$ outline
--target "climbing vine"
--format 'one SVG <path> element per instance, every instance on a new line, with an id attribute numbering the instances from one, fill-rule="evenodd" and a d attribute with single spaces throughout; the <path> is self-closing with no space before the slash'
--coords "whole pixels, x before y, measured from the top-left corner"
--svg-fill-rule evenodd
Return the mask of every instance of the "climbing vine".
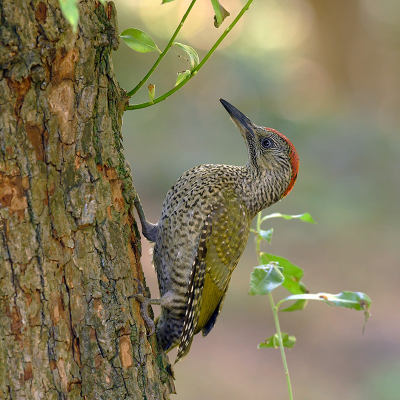
<path id="1" fill-rule="evenodd" d="M 209 59 L 225 38 L 249 8 L 253 0 L 248 0 L 236 17 L 220 36 L 205 56 L 201 61 L 195 49 L 188 45 L 174 41 L 194 6 L 197 0 L 192 0 L 189 6 L 177 27 L 163 51 L 162 52 L 148 33 L 136 28 L 129 28 L 124 30 L 120 35 L 121 39 L 133 50 L 141 53 L 158 52 L 159 56 L 153 65 L 144 77 L 133 89 L 128 92 L 128 97 L 133 97 L 142 87 L 148 80 L 172 46 L 177 46 L 188 55 L 189 68 L 178 73 L 174 87 L 158 97 L 155 97 L 155 84 L 150 83 L 148 86 L 149 101 L 144 103 L 134 104 L 130 104 L 125 107 L 126 110 L 133 110 L 140 109 L 152 106 L 166 99 L 176 92 L 192 79 L 199 71 Z M 77 0 L 60 0 L 60 5 L 64 15 L 76 32 L 79 19 L 79 13 L 77 4 Z M 230 14 L 220 3 L 219 0 L 210 0 L 215 13 L 214 18 L 214 27 L 219 28 L 223 22 Z M 164 0 L 162 4 L 168 3 L 175 0 Z M 105 0 L 100 0 L 103 5 Z"/>

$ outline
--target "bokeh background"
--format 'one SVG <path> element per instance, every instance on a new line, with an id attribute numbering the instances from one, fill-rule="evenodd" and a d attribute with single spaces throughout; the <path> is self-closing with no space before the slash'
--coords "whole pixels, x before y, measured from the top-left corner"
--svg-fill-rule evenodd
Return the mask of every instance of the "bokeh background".
<path id="1" fill-rule="evenodd" d="M 304 311 L 281 314 L 281 330 L 296 335 L 298 343 L 287 354 L 295 398 L 301 400 L 400 400 L 400 99 L 400 0 L 255 0 L 249 10 L 197 76 L 172 97 L 153 107 L 125 113 L 123 127 L 125 153 L 132 169 L 133 178 L 149 220 L 157 222 L 165 194 L 176 179 L 190 167 L 203 163 L 246 164 L 246 150 L 241 136 L 218 101 L 220 97 L 228 100 L 257 124 L 276 128 L 290 138 L 297 148 L 301 162 L 298 181 L 289 196 L 267 211 L 294 214 L 310 212 L 319 225 L 275 219 L 263 227 L 275 229 L 272 242 L 264 250 L 287 258 L 305 270 L 304 281 L 312 292 L 336 293 L 346 290 L 366 292 L 372 299 L 371 317 L 362 336 L 363 313 L 330 307 L 320 303 L 310 303 Z M 289 398 L 279 350 L 257 349 L 257 345 L 276 331 L 267 298 L 248 296 L 250 272 L 257 263 L 252 237 L 232 279 L 223 310 L 213 331 L 205 340 L 196 335 L 189 357 L 175 366 L 177 399 L 260 399 L 283 400 Z M 189 4 L 189 0 L 179 0 L 163 5 L 160 0 L 116 0 L 120 30 L 135 27 L 148 32 L 162 50 Z M 219 30 L 213 26 L 213 13 L 210 1 L 198 0 L 177 40 L 195 47 L 201 59 L 244 4 L 244 0 L 221 1 L 231 14 Z M 138 54 L 122 43 L 113 57 L 118 81 L 127 90 L 132 89 L 156 60 L 157 53 Z M 177 72 L 188 68 L 183 52 L 173 48 L 148 82 L 156 85 L 157 96 L 174 86 Z M 151 265 L 148 244 L 144 239 L 143 267 L 154 298 L 158 296 L 155 271 Z M 148 101 L 146 85 L 130 102 L 137 103 Z M 279 288 L 274 295 L 277 300 L 287 294 Z"/>

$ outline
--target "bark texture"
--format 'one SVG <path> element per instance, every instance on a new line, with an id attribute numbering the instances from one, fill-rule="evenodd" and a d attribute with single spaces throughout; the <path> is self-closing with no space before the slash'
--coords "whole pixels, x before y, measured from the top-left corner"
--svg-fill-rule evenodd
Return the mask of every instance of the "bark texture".
<path id="1" fill-rule="evenodd" d="M 134 278 L 144 279 L 140 264 L 140 238 L 132 211 L 135 192 L 129 168 L 124 159 L 121 132 L 122 117 L 126 98 L 115 79 L 110 54 L 118 45 L 115 8 L 111 2 L 104 6 L 93 0 L 80 2 L 80 20 L 78 32 L 74 34 L 62 15 L 57 0 L 1 0 L 0 53 L 0 399 L 167 399 L 174 390 L 167 357 L 158 350 L 154 336 L 148 339 L 137 301 L 126 298 L 138 291 Z"/>

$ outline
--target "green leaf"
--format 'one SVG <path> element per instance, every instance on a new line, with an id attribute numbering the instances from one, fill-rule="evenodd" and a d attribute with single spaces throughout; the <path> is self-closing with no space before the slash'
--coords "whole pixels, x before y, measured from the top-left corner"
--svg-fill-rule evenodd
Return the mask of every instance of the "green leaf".
<path id="1" fill-rule="evenodd" d="M 277 332 L 276 334 L 268 338 L 263 342 L 258 345 L 258 348 L 278 348 L 279 346 L 279 338 Z M 296 342 L 296 337 L 287 333 L 283 332 L 281 332 L 283 346 L 288 348 L 292 348 Z"/>
<path id="2" fill-rule="evenodd" d="M 186 45 L 176 42 L 172 43 L 177 46 L 186 52 L 190 59 L 190 71 L 191 71 L 199 65 L 199 57 L 196 51 L 190 46 Z"/>
<path id="3" fill-rule="evenodd" d="M 163 4 L 165 4 L 173 1 L 175 0 L 163 0 L 162 3 Z"/>
<path id="4" fill-rule="evenodd" d="M 211 0 L 212 5 L 215 13 L 214 20 L 214 26 L 217 28 L 221 25 L 225 18 L 229 16 L 230 14 L 219 2 L 219 0 Z"/>
<path id="5" fill-rule="evenodd" d="M 105 5 L 106 4 L 106 0 L 99 0 L 102 5 Z"/>
<path id="6" fill-rule="evenodd" d="M 148 86 L 148 92 L 150 100 L 150 101 L 152 104 L 154 99 L 155 93 L 155 85 L 150 83 Z"/>
<path id="7" fill-rule="evenodd" d="M 249 293 L 251 295 L 264 295 L 270 293 L 274 289 L 282 284 L 284 280 L 284 276 L 282 275 L 281 268 L 276 266 L 273 262 L 269 264 L 255 267 L 251 275 L 250 286 L 251 289 Z"/>
<path id="8" fill-rule="evenodd" d="M 292 295 L 280 301 L 280 303 L 284 301 L 295 300 L 315 300 L 322 301 L 331 306 L 336 306 L 358 310 L 365 310 L 370 308 L 372 302 L 370 298 L 366 294 L 359 292 L 354 292 L 346 291 L 335 295 L 327 293 L 309 294 L 298 294 Z"/>
<path id="9" fill-rule="evenodd" d="M 79 19 L 79 13 L 78 4 L 77 0 L 59 0 L 60 7 L 63 14 L 66 19 L 70 24 L 72 27 L 74 34 L 77 30 Z"/>
<path id="10" fill-rule="evenodd" d="M 341 307 L 348 308 L 360 311 L 360 310 L 364 311 L 365 320 L 364 323 L 364 327 L 365 329 L 365 324 L 370 315 L 369 313 L 369 309 L 372 303 L 372 302 L 368 295 L 360 292 L 355 292 L 345 291 L 335 295 L 326 293 L 310 294 L 298 294 L 290 296 L 280 301 L 277 305 L 278 308 L 281 303 L 286 301 L 295 300 L 315 300 L 322 301 L 331 306 L 336 306 Z"/>
<path id="11" fill-rule="evenodd" d="M 299 219 L 305 222 L 316 224 L 316 223 L 312 217 L 309 213 L 306 213 L 298 215 L 290 215 L 278 213 L 274 213 L 263 217 L 261 220 L 261 222 L 271 218 L 281 217 L 287 220 L 294 219 Z"/>
<path id="12" fill-rule="evenodd" d="M 138 29 L 129 28 L 121 32 L 120 36 L 128 46 L 134 50 L 139 52 L 144 53 L 155 51 L 161 52 L 152 38 L 146 33 Z"/>
<path id="13" fill-rule="evenodd" d="M 191 72 L 188 70 L 180 72 L 179 71 L 178 76 L 175 85 L 175 87 L 185 80 L 190 76 Z"/>
<path id="14" fill-rule="evenodd" d="M 300 310 L 303 310 L 306 306 L 308 302 L 308 300 L 297 300 L 294 304 L 280 311 L 284 312 L 288 312 Z"/>
<path id="15" fill-rule="evenodd" d="M 282 269 L 282 273 L 285 279 L 284 278 L 283 286 L 293 294 L 299 294 L 306 293 L 307 289 L 301 281 L 304 273 L 303 270 L 286 259 L 285 258 L 266 253 L 262 253 L 260 258 L 261 262 L 266 264 L 270 262 L 274 262 L 278 264 Z"/>
<path id="16" fill-rule="evenodd" d="M 259 236 L 264 239 L 270 243 L 271 243 L 272 236 L 273 232 L 273 228 L 270 229 L 266 231 L 262 230 L 261 229 L 258 233 Z"/>

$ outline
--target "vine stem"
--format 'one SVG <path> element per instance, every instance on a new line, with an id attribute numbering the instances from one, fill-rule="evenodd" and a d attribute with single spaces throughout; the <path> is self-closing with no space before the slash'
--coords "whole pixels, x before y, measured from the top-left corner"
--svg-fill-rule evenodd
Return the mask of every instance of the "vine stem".
<path id="1" fill-rule="evenodd" d="M 274 317 L 278 338 L 281 355 L 285 372 L 287 383 L 289 395 L 289 400 L 293 400 L 293 396 L 290 378 L 287 362 L 285 353 L 283 343 L 280 327 L 278 315 L 278 310 L 274 303 L 273 297 L 272 296 L 272 292 L 268 294 L 272 310 Z"/>
<path id="2" fill-rule="evenodd" d="M 285 353 L 284 348 L 280 326 L 278 314 L 279 303 L 276 307 L 274 301 L 271 291 L 268 295 L 272 310 L 278 337 L 278 339 L 281 355 L 286 377 L 289 395 L 289 399 L 293 400 L 293 396 L 291 382 Z M 261 211 L 257 217 L 257 224 L 256 249 L 258 256 L 259 264 L 262 265 L 261 256 L 260 245 L 260 241 L 258 238 L 258 233 L 260 230 L 262 221 L 261 216 Z"/>
<path id="3" fill-rule="evenodd" d="M 154 64 L 143 79 L 139 82 L 137 86 L 129 92 L 126 94 L 130 97 L 132 97 L 144 84 L 149 78 L 152 74 L 158 65 L 172 46 L 176 37 L 181 29 L 185 21 L 193 7 L 196 1 L 197 0 L 192 0 L 192 1 L 184 15 L 181 20 L 178 26 L 167 45 Z"/>
<path id="4" fill-rule="evenodd" d="M 164 100 L 170 96 L 178 90 L 197 74 L 198 72 L 211 56 L 220 44 L 244 14 L 249 8 L 253 0 L 248 0 L 244 7 L 242 9 L 237 16 L 229 26 L 223 33 L 215 43 L 200 63 L 192 70 L 190 75 L 178 85 L 173 88 L 159 97 L 153 100 L 153 102 L 148 102 L 139 104 L 131 105 L 126 106 L 125 110 L 132 110 L 144 108 L 151 106 L 160 102 Z M 130 92 L 129 91 L 128 96 Z"/>

